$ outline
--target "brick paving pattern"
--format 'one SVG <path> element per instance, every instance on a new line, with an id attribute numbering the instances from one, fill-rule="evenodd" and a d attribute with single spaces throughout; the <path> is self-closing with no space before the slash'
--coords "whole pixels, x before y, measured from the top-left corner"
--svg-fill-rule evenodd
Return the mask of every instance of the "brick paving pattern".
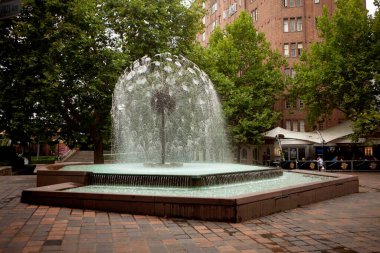
<path id="1" fill-rule="evenodd" d="M 365 252 L 380 252 L 380 174 L 361 173 L 360 178 L 360 193 L 350 195 L 310 205 L 237 224 L 205 221 L 163 218 L 97 211 L 30 205 L 19 203 L 22 189 L 34 187 L 36 176 L 0 176 L 0 253 L 35 252 L 97 252 L 101 253 L 116 252 L 146 252 L 159 253 L 164 252 L 276 252 L 335 252 L 342 253 Z"/>

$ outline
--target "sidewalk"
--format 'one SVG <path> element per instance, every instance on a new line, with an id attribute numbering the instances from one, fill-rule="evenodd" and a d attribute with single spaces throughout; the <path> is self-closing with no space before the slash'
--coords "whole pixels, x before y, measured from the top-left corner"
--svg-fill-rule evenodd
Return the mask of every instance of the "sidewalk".
<path id="1" fill-rule="evenodd" d="M 366 252 L 380 252 L 380 173 L 358 173 L 360 180 L 360 193 L 350 195 L 310 205 L 237 224 L 216 222 L 163 218 L 75 209 L 20 204 L 20 196 L 23 189 L 35 186 L 35 176 L 0 176 L 0 253 L 35 252 L 135 252 L 150 252 L 154 253 L 167 252 L 291 252 L 334 252 L 343 253 Z"/>

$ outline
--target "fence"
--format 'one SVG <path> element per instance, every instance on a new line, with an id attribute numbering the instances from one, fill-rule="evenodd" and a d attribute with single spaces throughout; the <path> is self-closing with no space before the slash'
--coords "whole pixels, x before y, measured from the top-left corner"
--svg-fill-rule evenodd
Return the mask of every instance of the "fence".
<path id="1" fill-rule="evenodd" d="M 380 160 L 345 160 L 341 161 L 324 161 L 324 168 L 328 171 L 380 171 Z M 294 160 L 289 160 L 281 163 L 281 167 L 284 169 L 292 169 L 313 170 L 318 170 L 317 160 L 302 161 Z"/>

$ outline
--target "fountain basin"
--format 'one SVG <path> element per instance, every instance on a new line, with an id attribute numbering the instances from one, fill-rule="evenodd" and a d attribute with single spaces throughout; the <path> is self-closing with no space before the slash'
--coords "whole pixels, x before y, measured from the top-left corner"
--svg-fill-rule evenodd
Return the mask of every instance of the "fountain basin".
<path id="1" fill-rule="evenodd" d="M 150 167 L 140 163 L 127 163 L 123 164 L 92 165 L 86 164 L 80 165 L 76 164 L 71 166 L 51 165 L 47 170 L 37 171 L 37 186 L 42 186 L 66 182 L 74 182 L 87 185 L 113 185 L 132 186 L 177 187 L 194 187 L 216 185 L 226 185 L 232 183 L 253 181 L 263 179 L 274 178 L 282 175 L 283 172 L 281 168 L 274 168 L 259 166 L 250 166 L 238 164 L 218 163 L 186 163 L 177 168 L 167 167 L 158 167 L 154 166 Z"/>
<path id="2" fill-rule="evenodd" d="M 349 194 L 358 192 L 359 185 L 357 176 L 316 172 L 308 172 L 295 170 L 287 173 L 294 175 L 310 177 L 321 180 L 312 180 L 312 182 L 303 182 L 272 189 L 264 189 L 259 191 L 227 196 L 206 196 L 202 193 L 198 196 L 176 196 L 159 192 L 159 187 L 154 188 L 157 194 L 141 193 L 103 192 L 93 192 L 85 190 L 87 183 L 69 182 L 62 183 L 23 190 L 21 202 L 40 205 L 61 206 L 72 208 L 88 209 L 129 213 L 133 214 L 148 215 L 167 217 L 234 222 L 240 222 L 250 219 L 259 217 L 313 203 Z M 274 180 L 278 179 L 266 179 L 257 182 Z M 200 189 L 205 187 L 198 187 L 194 189 Z M 66 170 L 61 173 L 68 173 Z"/>

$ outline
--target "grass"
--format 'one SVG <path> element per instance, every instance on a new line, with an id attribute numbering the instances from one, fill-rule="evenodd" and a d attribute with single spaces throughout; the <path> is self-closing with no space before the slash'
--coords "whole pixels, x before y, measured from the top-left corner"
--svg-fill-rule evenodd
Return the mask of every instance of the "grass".
<path id="1" fill-rule="evenodd" d="M 55 161 L 55 157 L 53 156 L 40 156 L 39 155 L 38 160 L 36 156 L 32 156 L 32 164 L 53 164 Z"/>

